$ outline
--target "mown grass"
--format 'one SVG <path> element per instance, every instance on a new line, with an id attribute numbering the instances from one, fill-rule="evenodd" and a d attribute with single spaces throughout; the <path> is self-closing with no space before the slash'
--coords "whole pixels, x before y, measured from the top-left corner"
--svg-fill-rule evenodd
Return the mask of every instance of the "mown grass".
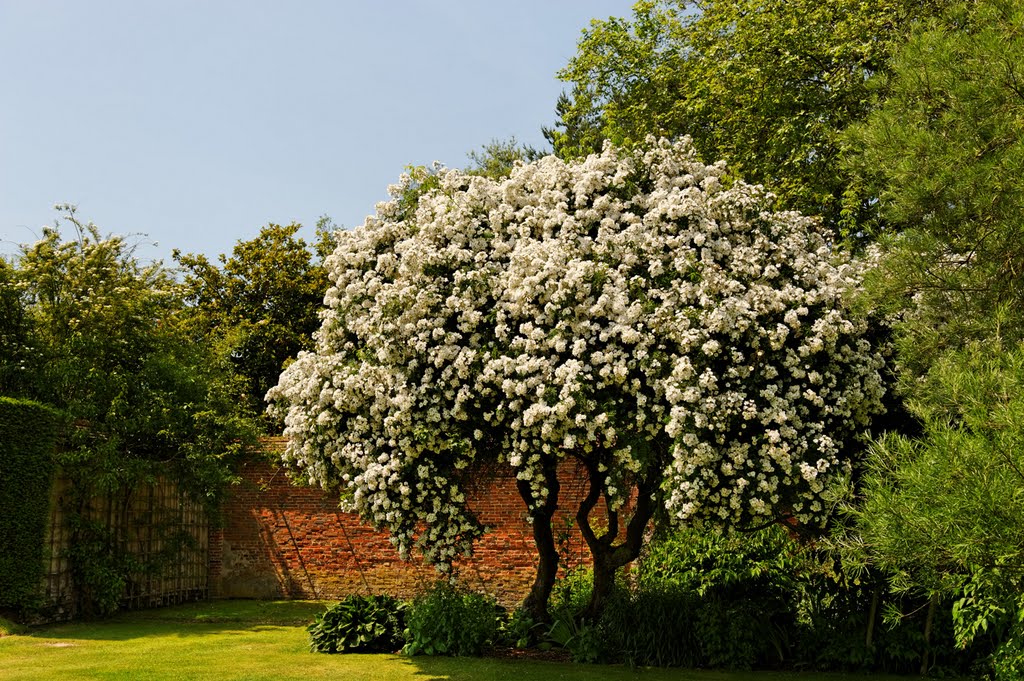
<path id="1" fill-rule="evenodd" d="M 853 675 L 719 672 L 662 669 L 632 670 L 624 667 L 485 658 L 408 658 L 397 655 L 329 655 L 309 653 L 305 625 L 325 604 L 305 602 L 219 601 L 125 614 L 111 620 L 54 625 L 0 638 L 0 678 L 5 680 L 102 679 L 202 680 L 207 679 L 246 681 L 333 678 L 350 680 L 425 681 L 477 681 L 512 678 L 518 681 L 578 680 L 615 681 L 634 679 L 653 681 L 862 681 L 867 677 Z"/>

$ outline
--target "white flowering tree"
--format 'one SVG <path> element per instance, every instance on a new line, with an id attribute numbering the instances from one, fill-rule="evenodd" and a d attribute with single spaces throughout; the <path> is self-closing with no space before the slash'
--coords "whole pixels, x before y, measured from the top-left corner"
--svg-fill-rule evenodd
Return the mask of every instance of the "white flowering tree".
<path id="1" fill-rule="evenodd" d="M 594 561 L 593 614 L 599 611 L 613 584 L 614 572 L 638 556 L 646 528 L 658 508 L 678 522 L 705 522 L 750 527 L 790 518 L 807 525 L 823 518 L 822 492 L 829 477 L 845 469 L 855 435 L 881 407 L 881 358 L 863 337 L 864 325 L 846 313 L 842 292 L 858 283 L 858 269 L 833 253 L 811 220 L 794 213 L 768 213 L 763 191 L 741 183 L 723 186 L 724 166 L 700 164 L 687 140 L 655 143 L 644 153 L 611 148 L 576 163 L 549 157 L 517 166 L 508 179 L 492 179 L 441 168 L 424 187 L 407 176 L 363 226 L 342 234 L 327 264 L 332 282 L 314 352 L 299 356 L 267 397 L 284 421 L 289 442 L 282 458 L 317 484 L 340 487 L 347 504 L 378 527 L 387 528 L 403 556 L 417 547 L 427 560 L 446 567 L 485 530 L 466 504 L 466 489 L 485 464 L 510 467 L 530 516 L 539 554 L 537 580 L 524 606 L 543 617 L 558 563 L 550 522 L 560 493 L 555 467 L 564 459 L 576 459 L 588 476 L 588 492 L 575 514 Z"/>

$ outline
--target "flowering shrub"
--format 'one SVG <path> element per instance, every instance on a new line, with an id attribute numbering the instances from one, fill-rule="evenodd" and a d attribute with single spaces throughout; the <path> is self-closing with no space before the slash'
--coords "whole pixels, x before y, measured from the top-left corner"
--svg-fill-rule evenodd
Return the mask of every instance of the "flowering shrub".
<path id="1" fill-rule="evenodd" d="M 474 462 L 495 461 L 513 468 L 531 513 L 550 501 L 554 461 L 578 457 L 590 475 L 590 493 L 578 517 L 592 552 L 610 549 L 632 490 L 639 490 L 627 549 L 612 560 L 619 566 L 636 557 L 643 528 L 659 504 L 677 521 L 751 525 L 791 516 L 806 524 L 823 518 L 822 492 L 829 478 L 846 467 L 846 448 L 881 405 L 881 357 L 862 336 L 865 326 L 844 310 L 842 292 L 859 283 L 860 267 L 834 253 L 812 220 L 793 213 L 769 213 L 764 191 L 740 182 L 723 185 L 724 164 L 700 164 L 688 140 L 653 142 L 648 151 L 628 152 L 610 146 L 578 163 L 550 157 L 518 166 L 501 181 L 440 168 L 427 187 L 406 176 L 362 227 L 343 233 L 327 265 L 332 280 L 315 352 L 300 355 L 267 396 L 286 426 L 285 462 L 303 471 L 312 483 L 340 486 L 349 505 L 378 527 L 387 527 L 403 556 L 417 546 L 428 560 L 445 567 L 484 530 L 466 503 L 466 471 Z M 586 520 L 602 495 L 609 516 L 601 537 Z"/>

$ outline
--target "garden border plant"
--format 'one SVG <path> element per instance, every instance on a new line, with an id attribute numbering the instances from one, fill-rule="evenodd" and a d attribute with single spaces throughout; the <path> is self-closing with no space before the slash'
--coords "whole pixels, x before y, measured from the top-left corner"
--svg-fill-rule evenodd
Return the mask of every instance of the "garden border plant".
<path id="1" fill-rule="evenodd" d="M 316 616 L 313 623 L 308 626 L 311 652 L 332 653 L 359 652 L 394 652 L 404 643 L 406 614 L 409 604 L 387 595 L 351 595 Z"/>

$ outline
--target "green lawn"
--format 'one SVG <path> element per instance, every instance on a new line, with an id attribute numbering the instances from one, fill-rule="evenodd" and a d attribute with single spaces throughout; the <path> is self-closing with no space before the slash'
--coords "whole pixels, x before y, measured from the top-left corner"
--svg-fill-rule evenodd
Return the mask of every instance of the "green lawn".
<path id="1" fill-rule="evenodd" d="M 850 675 L 706 672 L 679 670 L 631 670 L 627 668 L 550 662 L 465 658 L 407 658 L 396 655 L 329 655 L 309 653 L 305 624 L 324 607 L 321 603 L 295 602 L 221 601 L 125 614 L 102 622 L 57 625 L 0 638 L 0 679 L 25 680 L 81 679 L 168 680 L 174 679 L 271 680 L 332 678 L 349 680 L 474 681 L 511 678 L 517 681 L 545 681 L 549 679 L 611 681 L 638 679 L 650 681 L 864 681 L 867 677 Z M 871 681 L 885 677 L 871 676 Z"/>

